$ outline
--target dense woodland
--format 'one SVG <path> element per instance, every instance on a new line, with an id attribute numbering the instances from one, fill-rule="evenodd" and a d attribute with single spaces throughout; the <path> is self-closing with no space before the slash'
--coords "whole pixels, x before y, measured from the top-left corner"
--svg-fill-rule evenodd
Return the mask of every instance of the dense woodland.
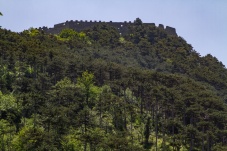
<path id="1" fill-rule="evenodd" d="M 0 29 L 0 151 L 6 151 L 141 151 L 155 150 L 170 151 L 222 151 L 227 150 L 227 70 L 223 64 L 210 54 L 202 57 L 182 37 L 168 35 L 165 31 L 154 26 L 144 25 L 138 17 L 129 28 L 127 34 L 121 35 L 115 28 L 102 23 L 84 31 L 78 32 L 71 29 L 64 29 L 57 35 L 48 34 L 33 28 L 17 33 L 4 29 Z"/>

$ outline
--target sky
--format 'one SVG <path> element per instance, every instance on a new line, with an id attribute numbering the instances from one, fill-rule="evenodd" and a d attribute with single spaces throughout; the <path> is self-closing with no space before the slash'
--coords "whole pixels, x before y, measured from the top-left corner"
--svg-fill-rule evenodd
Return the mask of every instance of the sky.
<path id="1" fill-rule="evenodd" d="M 94 20 L 123 22 L 124 21 L 133 21 L 137 18 L 139 18 L 145 23 L 154 23 L 157 25 L 162 24 L 165 26 L 170 26 L 176 28 L 177 35 L 182 37 L 202 56 L 209 54 L 213 55 L 227 67 L 227 0 L 0 0 L 0 11 L 4 15 L 0 17 L 0 26 L 15 32 L 20 32 L 31 27 L 37 28 L 45 26 L 52 27 L 56 24 L 64 22 L 68 20 Z"/>

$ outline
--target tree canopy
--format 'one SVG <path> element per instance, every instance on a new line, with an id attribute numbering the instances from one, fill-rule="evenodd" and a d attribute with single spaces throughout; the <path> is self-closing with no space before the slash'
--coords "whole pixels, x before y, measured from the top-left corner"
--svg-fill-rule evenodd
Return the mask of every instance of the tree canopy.
<path id="1" fill-rule="evenodd" d="M 227 134 L 227 71 L 224 65 L 213 56 L 209 54 L 202 58 L 185 39 L 181 37 L 169 35 L 163 30 L 154 26 L 144 24 L 138 17 L 134 23 L 129 25 L 127 34 L 121 35 L 116 28 L 105 23 L 101 23 L 83 31 L 76 31 L 72 29 L 66 29 L 55 35 L 46 33 L 41 30 L 33 28 L 17 33 L 4 29 L 0 29 L 0 150 L 6 151 L 13 150 L 44 150 L 91 151 L 95 150 L 100 151 L 122 150 L 127 151 L 166 150 L 215 151 L 226 150 L 227 146 L 226 138 Z"/>

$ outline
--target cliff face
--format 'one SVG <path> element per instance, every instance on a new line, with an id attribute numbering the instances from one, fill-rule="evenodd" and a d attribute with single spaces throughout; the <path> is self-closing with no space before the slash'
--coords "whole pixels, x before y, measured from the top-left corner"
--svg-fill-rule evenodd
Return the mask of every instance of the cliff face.
<path id="1" fill-rule="evenodd" d="M 70 20 L 72 21 L 67 21 L 63 23 L 55 24 L 53 28 L 42 27 L 42 29 L 40 26 L 39 30 L 43 30 L 44 32 L 52 34 L 56 34 L 60 33 L 61 30 L 67 28 L 73 29 L 77 31 L 80 31 L 91 27 L 97 24 L 103 23 L 105 22 L 98 21 L 82 21 L 75 20 L 77 21 Z M 105 23 L 118 29 L 120 34 L 126 34 L 128 30 L 128 26 L 131 24 L 134 24 L 130 21 L 131 22 L 115 22 L 109 21 L 111 22 L 106 22 Z M 176 29 L 172 27 L 166 26 L 166 28 L 164 28 L 164 25 L 160 24 L 159 24 L 158 28 L 165 30 L 169 35 L 173 35 L 177 36 Z M 144 25 L 148 25 L 155 26 L 155 23 L 143 23 Z"/>

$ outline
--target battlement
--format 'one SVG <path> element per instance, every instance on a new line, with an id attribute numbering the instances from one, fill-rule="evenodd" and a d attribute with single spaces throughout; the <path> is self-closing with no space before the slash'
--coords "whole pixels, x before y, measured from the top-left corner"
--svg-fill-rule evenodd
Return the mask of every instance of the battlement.
<path id="1" fill-rule="evenodd" d="M 76 21 L 71 20 L 63 23 L 55 24 L 53 28 L 44 27 L 40 27 L 39 30 L 41 30 L 47 33 L 53 34 L 57 34 L 61 32 L 61 30 L 68 28 L 73 29 L 77 31 L 81 31 L 89 28 L 93 26 L 101 23 L 105 23 L 116 28 L 119 32 L 121 34 L 126 34 L 128 30 L 128 26 L 134 23 L 130 21 L 118 22 L 111 22 L 113 21 L 106 22 L 94 20 L 95 21 L 89 20 L 91 21 L 85 20 L 86 21 L 80 20 L 81 21 L 75 20 Z M 165 26 L 161 24 L 157 27 L 167 32 L 167 34 L 172 35 L 173 35 L 177 36 L 176 29 L 172 27 L 166 26 L 166 28 L 163 27 Z M 143 23 L 143 25 L 150 26 L 155 26 L 155 23 Z"/>

